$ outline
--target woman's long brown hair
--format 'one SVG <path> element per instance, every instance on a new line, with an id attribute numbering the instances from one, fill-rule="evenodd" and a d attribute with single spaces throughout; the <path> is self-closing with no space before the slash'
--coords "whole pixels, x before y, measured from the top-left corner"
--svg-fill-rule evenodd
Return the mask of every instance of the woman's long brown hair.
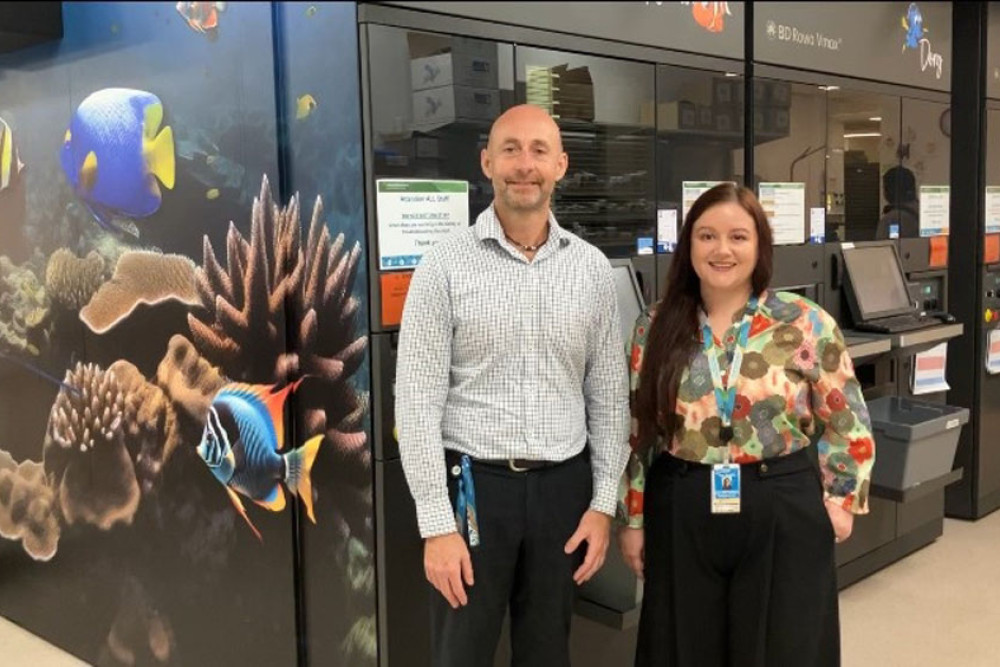
<path id="1" fill-rule="evenodd" d="M 773 265 L 772 233 L 765 213 L 751 190 L 724 182 L 703 193 L 692 206 L 686 218 L 666 281 L 666 295 L 658 304 L 649 331 L 637 390 L 635 415 L 638 419 L 640 448 L 646 450 L 655 443 L 658 436 L 663 437 L 667 443 L 671 441 L 679 425 L 675 410 L 681 374 L 698 348 L 698 309 L 701 304 L 700 281 L 691 261 L 691 245 L 694 225 L 704 212 L 717 204 L 736 203 L 754 219 L 757 234 L 758 254 L 751 281 L 754 294 L 759 294 L 767 288 L 771 280 Z"/>

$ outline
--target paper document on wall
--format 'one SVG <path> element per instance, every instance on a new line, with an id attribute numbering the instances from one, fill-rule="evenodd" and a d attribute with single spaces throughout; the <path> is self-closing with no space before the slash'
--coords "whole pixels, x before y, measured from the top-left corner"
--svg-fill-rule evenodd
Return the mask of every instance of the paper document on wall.
<path id="1" fill-rule="evenodd" d="M 682 181 L 682 215 L 681 226 L 686 221 L 688 213 L 690 209 L 698 198 L 705 192 L 717 185 L 727 181 Z"/>
<path id="2" fill-rule="evenodd" d="M 919 186 L 919 229 L 920 237 L 929 237 L 949 234 L 950 222 L 950 186 Z"/>
<path id="3" fill-rule="evenodd" d="M 677 209 L 659 209 L 657 217 L 658 240 L 657 247 L 657 251 L 661 253 L 672 253 L 676 248 L 678 240 L 677 213 Z"/>
<path id="4" fill-rule="evenodd" d="M 395 270 L 412 269 L 418 265 L 422 255 L 439 241 L 455 231 L 469 226 L 469 183 L 464 181 L 380 179 L 376 181 L 377 187 L 376 203 L 380 270 Z"/>
<path id="5" fill-rule="evenodd" d="M 768 183 L 759 184 L 759 201 L 771 226 L 774 245 L 802 244 L 806 242 L 805 212 L 805 183 Z"/>
<path id="6" fill-rule="evenodd" d="M 1000 186 L 986 186 L 985 211 L 985 230 L 987 234 L 996 233 L 1000 233 Z"/>
<path id="7" fill-rule="evenodd" d="M 992 329 L 989 334 L 987 344 L 988 346 L 986 358 L 986 369 L 989 374 L 995 374 L 1000 373 L 1000 329 Z"/>
<path id="8" fill-rule="evenodd" d="M 942 343 L 926 351 L 914 356 L 913 373 L 911 380 L 911 390 L 914 395 L 920 395 L 948 391 L 950 387 L 946 380 L 947 354 L 947 343 Z"/>

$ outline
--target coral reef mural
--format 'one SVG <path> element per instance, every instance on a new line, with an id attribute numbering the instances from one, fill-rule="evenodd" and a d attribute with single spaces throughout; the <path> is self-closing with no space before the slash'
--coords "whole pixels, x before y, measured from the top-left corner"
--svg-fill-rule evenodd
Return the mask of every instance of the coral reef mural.
<path id="1" fill-rule="evenodd" d="M 366 283 L 361 190 L 356 41 L 348 42 L 341 69 L 356 80 L 336 87 L 354 114 L 337 113 L 322 81 L 278 104 L 275 72 L 305 63 L 247 44 L 271 44 L 277 30 L 286 44 L 307 33 L 319 44 L 339 44 L 340 32 L 356 40 L 353 3 L 325 3 L 321 11 L 291 2 L 277 13 L 266 3 L 64 3 L 65 37 L 59 43 L 0 56 L 6 95 L 0 102 L 0 144 L 11 148 L 12 160 L 0 179 L 0 440 L 0 563 L 19 575 L 0 581 L 0 613 L 95 665 L 295 664 L 304 626 L 312 625 L 323 646 L 311 652 L 318 664 L 374 665 L 376 659 Z M 318 134 L 321 122 L 336 142 L 320 151 L 279 144 L 281 123 L 307 124 Z M 309 571 L 322 571 L 321 589 L 297 576 L 296 555 Z M 317 78 L 330 49 L 311 50 L 308 69 Z M 299 597 L 307 598 L 309 625 L 300 616 Z M 295 22 L 279 19 L 287 11 L 304 18 Z"/>

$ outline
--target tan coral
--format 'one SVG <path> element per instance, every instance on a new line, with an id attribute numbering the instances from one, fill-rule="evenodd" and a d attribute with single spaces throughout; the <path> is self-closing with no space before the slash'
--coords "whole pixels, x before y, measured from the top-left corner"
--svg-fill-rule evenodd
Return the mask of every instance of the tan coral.
<path id="1" fill-rule="evenodd" d="M 178 418 L 193 424 L 199 433 L 193 434 L 198 437 L 213 398 L 226 382 L 217 369 L 202 358 L 192 344 L 184 336 L 174 335 L 169 342 L 168 350 L 157 370 L 156 382 L 173 404 L 178 413 Z"/>
<path id="2" fill-rule="evenodd" d="M 57 503 L 54 490 L 49 486 L 41 463 L 30 461 L 14 464 L 13 459 L 4 452 L 0 452 L 0 521 L 0 537 L 13 540 L 21 540 L 23 549 L 35 560 L 48 561 L 54 556 L 57 550 L 61 529 L 57 513 Z"/>
<path id="3" fill-rule="evenodd" d="M 45 327 L 49 319 L 49 302 L 44 288 L 38 280 L 30 264 L 15 265 L 5 256 L 0 256 L 0 351 L 12 351 L 36 356 L 40 353 L 38 345 L 47 335 Z"/>
<path id="4" fill-rule="evenodd" d="M 126 319 L 140 304 L 155 305 L 172 299 L 191 306 L 199 303 L 194 281 L 194 264 L 189 258 L 179 255 L 167 255 L 145 251 L 134 251 L 123 254 L 118 261 L 113 278 L 101 287 L 86 306 L 80 312 L 80 319 L 95 333 L 105 333 Z"/>
<path id="5" fill-rule="evenodd" d="M 46 269 L 45 282 L 47 292 L 52 301 L 74 311 L 78 310 L 87 304 L 103 283 L 106 269 L 104 260 L 96 251 L 92 251 L 84 258 L 78 258 L 72 251 L 61 247 L 50 256 Z"/>
<path id="6" fill-rule="evenodd" d="M 121 393 L 125 396 L 123 425 L 126 445 L 134 461 L 136 476 L 144 493 L 150 492 L 159 480 L 162 468 L 180 441 L 180 433 L 174 408 L 170 400 L 159 386 L 148 381 L 134 365 L 127 361 L 120 360 L 108 367 L 108 372 L 116 377 L 121 387 Z"/>
<path id="7" fill-rule="evenodd" d="M 64 382 L 67 386 L 60 391 L 51 410 L 43 454 L 45 471 L 58 491 L 59 502 L 63 517 L 69 525 L 78 522 L 89 523 L 105 530 L 120 522 L 130 524 L 139 505 L 140 493 L 133 462 L 125 446 L 127 407 L 125 393 L 116 375 L 91 364 L 83 365 L 78 363 L 73 371 L 67 371 Z"/>

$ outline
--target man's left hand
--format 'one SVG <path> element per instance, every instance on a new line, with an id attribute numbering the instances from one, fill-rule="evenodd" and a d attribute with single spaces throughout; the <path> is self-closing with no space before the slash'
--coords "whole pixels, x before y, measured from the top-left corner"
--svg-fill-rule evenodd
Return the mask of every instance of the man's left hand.
<path id="1" fill-rule="evenodd" d="M 583 542 L 587 543 L 585 559 L 581 566 L 577 569 L 573 576 L 575 583 L 579 585 L 589 580 L 603 565 L 609 542 L 610 528 L 612 519 L 609 515 L 593 510 L 587 510 L 581 518 L 578 528 L 565 545 L 564 552 L 571 555 Z"/>

